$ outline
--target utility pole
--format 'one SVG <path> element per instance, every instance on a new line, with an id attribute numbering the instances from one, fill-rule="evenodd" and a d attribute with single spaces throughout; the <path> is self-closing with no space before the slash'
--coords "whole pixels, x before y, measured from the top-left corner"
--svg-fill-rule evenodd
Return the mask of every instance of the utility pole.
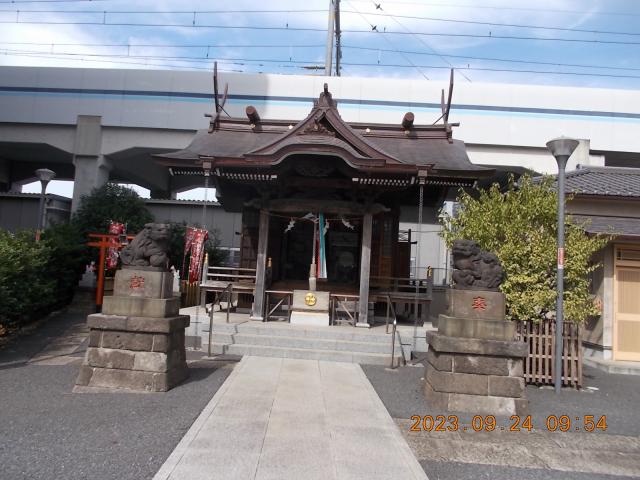
<path id="1" fill-rule="evenodd" d="M 332 66 L 333 42 L 334 35 L 335 15 L 335 11 L 336 0 L 329 0 L 328 28 L 326 48 L 325 69 L 325 76 L 331 76 Z"/>
<path id="2" fill-rule="evenodd" d="M 335 27 L 336 49 L 336 69 L 335 67 L 336 76 L 340 76 L 340 64 L 342 55 L 341 46 L 341 39 L 340 16 L 340 0 L 335 0 Z"/>

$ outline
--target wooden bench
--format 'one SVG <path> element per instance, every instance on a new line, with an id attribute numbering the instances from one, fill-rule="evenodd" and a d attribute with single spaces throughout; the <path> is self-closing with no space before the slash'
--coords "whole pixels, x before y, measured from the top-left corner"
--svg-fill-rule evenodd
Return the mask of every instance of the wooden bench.
<path id="1" fill-rule="evenodd" d="M 232 293 L 245 294 L 254 295 L 256 278 L 256 269 L 229 267 L 210 267 L 205 265 L 203 272 L 203 279 L 200 285 L 200 302 L 203 307 L 206 305 L 206 298 L 207 292 L 213 292 L 217 295 L 226 290 L 231 285 L 230 289 Z"/>

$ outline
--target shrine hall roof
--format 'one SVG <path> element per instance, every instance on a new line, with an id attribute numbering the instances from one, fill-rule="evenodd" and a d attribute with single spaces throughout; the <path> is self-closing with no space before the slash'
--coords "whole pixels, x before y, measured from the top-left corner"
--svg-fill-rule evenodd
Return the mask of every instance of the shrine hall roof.
<path id="1" fill-rule="evenodd" d="M 452 139 L 450 123 L 425 126 L 413 126 L 413 113 L 409 125 L 346 123 L 339 115 L 337 105 L 325 86 L 309 115 L 301 121 L 270 120 L 220 117 L 213 121 L 209 130 L 198 131 L 189 146 L 182 150 L 154 156 L 159 162 L 172 167 L 195 167 L 200 165 L 203 157 L 225 166 L 243 167 L 275 165 L 289 155 L 302 153 L 335 155 L 342 157 L 358 168 L 393 169 L 406 172 L 426 168 L 435 176 L 449 176 L 475 179 L 493 174 L 494 170 L 472 164 L 467 155 L 464 142 Z"/>

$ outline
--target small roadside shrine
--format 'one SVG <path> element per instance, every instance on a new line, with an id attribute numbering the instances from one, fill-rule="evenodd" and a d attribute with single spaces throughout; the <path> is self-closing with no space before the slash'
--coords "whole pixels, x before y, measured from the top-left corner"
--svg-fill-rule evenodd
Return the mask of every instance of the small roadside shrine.
<path id="1" fill-rule="evenodd" d="M 395 124 L 346 123 L 341 116 L 326 83 L 308 116 L 302 120 L 269 120 L 261 118 L 255 106 L 246 106 L 246 118 L 224 118 L 216 95 L 216 108 L 209 130 L 199 131 L 186 149 L 154 156 L 156 160 L 170 168 L 172 175 L 202 175 L 213 180 L 218 200 L 226 211 L 242 212 L 240 268 L 255 269 L 255 286 L 253 290 L 252 319 L 265 319 L 265 290 L 269 288 L 284 292 L 303 290 L 352 295 L 358 302 L 357 325 L 369 326 L 370 303 L 376 301 L 376 292 L 393 289 L 394 279 L 410 278 L 410 240 L 400 238 L 399 225 L 400 211 L 406 207 L 416 208 L 420 200 L 424 206 L 437 207 L 443 203 L 450 189 L 472 186 L 479 177 L 490 176 L 494 170 L 474 165 L 469 161 L 463 141 L 452 139 L 452 127 L 443 111 L 442 123 L 425 126 L 414 125 L 414 113 L 408 112 Z"/>

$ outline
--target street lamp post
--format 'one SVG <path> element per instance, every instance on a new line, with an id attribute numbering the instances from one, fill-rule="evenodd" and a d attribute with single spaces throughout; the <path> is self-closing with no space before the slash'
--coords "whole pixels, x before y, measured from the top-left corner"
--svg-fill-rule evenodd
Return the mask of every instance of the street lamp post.
<path id="1" fill-rule="evenodd" d="M 38 217 L 36 235 L 36 241 L 39 241 L 42 229 L 44 228 L 45 220 L 44 221 L 45 205 L 45 198 L 46 190 L 48 183 L 57 175 L 52 170 L 44 168 L 35 170 L 36 177 L 37 176 L 41 183 L 41 193 L 40 197 Z"/>
<path id="2" fill-rule="evenodd" d="M 208 194 L 210 177 L 211 175 L 212 161 L 208 159 L 204 159 L 202 163 L 203 168 L 204 172 L 204 198 L 202 214 L 202 229 L 208 229 L 207 226 L 206 211 L 208 200 Z"/>
<path id="3" fill-rule="evenodd" d="M 564 318 L 563 305 L 564 281 L 565 248 L 565 172 L 567 161 L 579 144 L 577 140 L 564 137 L 560 137 L 547 142 L 546 146 L 555 158 L 558 166 L 558 170 L 557 187 L 558 191 L 557 240 L 557 292 L 556 315 L 555 346 L 554 385 L 556 394 L 560 393 L 562 382 L 562 342 Z"/>

